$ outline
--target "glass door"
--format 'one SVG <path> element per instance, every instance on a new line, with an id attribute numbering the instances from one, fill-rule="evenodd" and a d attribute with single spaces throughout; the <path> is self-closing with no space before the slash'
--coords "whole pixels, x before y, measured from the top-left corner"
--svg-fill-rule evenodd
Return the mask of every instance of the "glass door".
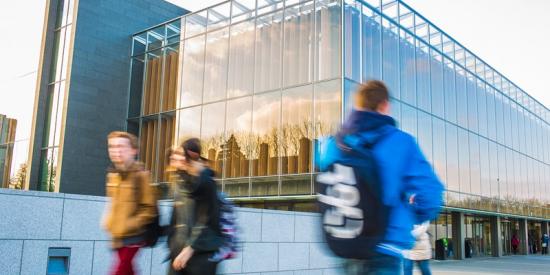
<path id="1" fill-rule="evenodd" d="M 501 222 L 501 241 L 502 245 L 501 247 L 501 251 L 503 255 L 511 255 L 512 253 L 511 241 L 512 239 L 512 231 L 511 222 L 508 220 L 504 220 L 504 218 Z"/>

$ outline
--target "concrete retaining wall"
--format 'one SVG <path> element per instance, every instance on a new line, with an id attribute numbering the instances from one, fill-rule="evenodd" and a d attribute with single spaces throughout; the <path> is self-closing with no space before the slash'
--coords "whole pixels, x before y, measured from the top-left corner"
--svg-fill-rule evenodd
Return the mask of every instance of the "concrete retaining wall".
<path id="1" fill-rule="evenodd" d="M 102 197 L 0 189 L 0 274 L 26 274 L 33 275 L 46 273 L 49 248 L 71 248 L 70 267 L 70 274 L 107 274 L 112 264 L 109 237 L 100 227 L 100 221 L 107 198 Z M 341 274 L 340 260 L 329 253 L 321 240 L 318 214 L 243 208 L 237 208 L 238 220 L 241 231 L 242 248 L 238 258 L 223 262 L 219 269 L 219 274 L 305 274 L 309 275 L 334 274 Z M 139 274 L 166 274 L 167 263 L 163 263 L 167 253 L 165 241 L 153 248 L 141 250 L 136 263 L 139 268 Z M 171 202 L 161 202 L 162 222 L 167 222 L 171 209 Z"/>

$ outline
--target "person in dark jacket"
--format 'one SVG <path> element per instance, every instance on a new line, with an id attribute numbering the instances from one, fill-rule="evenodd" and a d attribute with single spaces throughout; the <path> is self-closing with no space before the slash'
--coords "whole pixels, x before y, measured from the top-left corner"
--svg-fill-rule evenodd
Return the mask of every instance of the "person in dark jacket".
<path id="1" fill-rule="evenodd" d="M 544 233 L 541 239 L 542 253 L 543 255 L 547 255 L 548 253 L 549 237 L 547 233 Z"/>
<path id="2" fill-rule="evenodd" d="M 443 202 L 443 186 L 435 174 L 431 166 L 422 153 L 413 136 L 398 129 L 395 120 L 389 116 L 390 112 L 389 91 L 383 82 L 372 80 L 360 86 L 355 95 L 354 108 L 341 129 L 339 136 L 352 136 L 356 144 L 374 144 L 371 149 L 378 166 L 378 173 L 383 188 L 381 202 L 389 208 L 389 218 L 385 233 L 381 237 L 382 241 L 376 246 L 373 256 L 366 259 L 351 259 L 346 261 L 345 266 L 347 274 L 401 274 L 403 260 L 415 243 L 415 239 L 412 234 L 413 226 L 437 218 Z M 328 144 L 326 156 L 321 156 L 321 163 L 338 163 L 339 154 L 329 152 L 336 152 L 337 148 L 342 146 L 337 143 Z M 358 247 L 352 249 L 362 249 Z"/>
<path id="3" fill-rule="evenodd" d="M 223 243 L 219 219 L 220 206 L 217 197 L 217 185 L 213 178 L 215 174 L 207 165 L 205 160 L 200 157 L 201 151 L 200 140 L 193 138 L 185 141 L 179 150 L 175 150 L 170 157 L 170 165 L 176 169 L 179 179 L 174 185 L 174 206 L 172 214 L 171 224 L 168 235 L 168 244 L 170 251 L 171 264 L 168 273 L 170 275 L 216 275 L 217 262 L 209 260 Z"/>

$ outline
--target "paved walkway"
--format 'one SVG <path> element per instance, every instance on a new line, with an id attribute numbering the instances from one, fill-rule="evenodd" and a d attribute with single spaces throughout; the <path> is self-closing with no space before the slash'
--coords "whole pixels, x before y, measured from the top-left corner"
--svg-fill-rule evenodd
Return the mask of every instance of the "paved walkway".
<path id="1" fill-rule="evenodd" d="M 550 274 L 550 256 L 532 255 L 527 256 L 506 256 L 498 258 L 494 258 L 490 257 L 486 258 L 470 259 L 462 261 L 453 260 L 439 261 L 431 261 L 432 274 L 451 275 L 478 274 L 484 275 L 509 274 L 533 275 L 534 274 Z M 421 274 L 417 269 L 414 274 Z"/>

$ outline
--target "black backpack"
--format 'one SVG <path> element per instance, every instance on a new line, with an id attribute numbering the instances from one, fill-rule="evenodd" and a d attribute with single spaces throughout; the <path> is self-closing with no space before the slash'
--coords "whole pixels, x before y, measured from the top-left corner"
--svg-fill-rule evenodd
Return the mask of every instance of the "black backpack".
<path id="1" fill-rule="evenodd" d="M 342 139 L 330 138 L 321 146 L 320 158 L 318 164 L 321 173 L 316 176 L 316 182 L 319 188 L 318 201 L 322 219 L 322 229 L 326 241 L 330 249 L 337 255 L 344 258 L 365 259 L 369 258 L 373 255 L 377 245 L 381 243 L 385 234 L 389 217 L 389 208 L 382 203 L 382 186 L 379 178 L 378 167 L 372 151 L 374 144 L 368 144 L 356 136 L 350 136 Z"/>

